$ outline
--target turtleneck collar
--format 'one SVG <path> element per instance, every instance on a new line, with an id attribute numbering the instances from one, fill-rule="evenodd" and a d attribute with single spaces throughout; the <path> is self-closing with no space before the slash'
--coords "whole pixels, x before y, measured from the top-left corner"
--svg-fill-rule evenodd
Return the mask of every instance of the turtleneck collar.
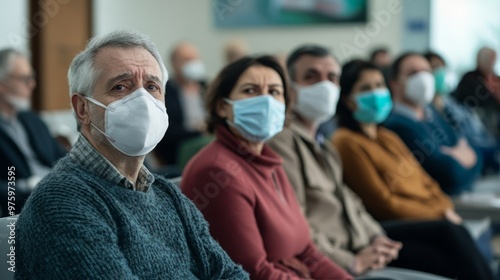
<path id="1" fill-rule="evenodd" d="M 240 157 L 251 165 L 255 167 L 259 172 L 266 174 L 274 169 L 274 167 L 281 166 L 283 162 L 281 157 L 265 144 L 260 155 L 255 154 L 252 150 L 250 150 L 247 143 L 232 133 L 226 126 L 220 125 L 216 130 L 217 141 Z"/>

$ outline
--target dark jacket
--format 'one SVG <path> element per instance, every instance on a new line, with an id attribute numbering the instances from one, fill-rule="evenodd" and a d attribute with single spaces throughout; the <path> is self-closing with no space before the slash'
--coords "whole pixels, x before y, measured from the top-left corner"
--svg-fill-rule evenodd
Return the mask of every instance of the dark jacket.
<path id="1" fill-rule="evenodd" d="M 186 140 L 200 135 L 199 131 L 189 131 L 184 128 L 184 112 L 181 103 L 180 96 L 182 93 L 180 87 L 172 79 L 166 83 L 165 98 L 165 102 L 169 119 L 169 127 L 163 138 L 155 149 L 155 155 L 158 157 L 162 164 L 169 165 L 174 165 L 178 163 L 177 154 L 181 143 Z M 201 81 L 201 88 L 203 92 L 207 85 Z"/>
<path id="2" fill-rule="evenodd" d="M 471 190 L 482 169 L 482 157 L 476 148 L 477 163 L 471 168 L 464 168 L 456 159 L 441 151 L 440 146 L 454 147 L 463 136 L 454 131 L 452 127 L 443 119 L 432 105 L 426 109 L 427 119 L 421 121 L 410 118 L 394 110 L 383 125 L 397 134 L 421 164 L 424 169 L 432 178 L 438 182 L 444 192 L 450 195 L 456 195 L 462 192 Z"/>
<path id="3" fill-rule="evenodd" d="M 28 137 L 30 145 L 40 162 L 50 168 L 55 164 L 58 159 L 64 156 L 66 152 L 51 135 L 45 123 L 33 112 L 24 112 L 18 114 L 18 119 L 24 128 Z M 18 147 L 16 143 L 16 139 L 11 138 L 1 126 L 0 128 L 0 171 L 0 180 L 4 181 L 7 180 L 7 168 L 11 166 L 15 166 L 15 175 L 16 179 L 24 179 L 28 178 L 33 174 L 24 155 Z"/>
<path id="4" fill-rule="evenodd" d="M 493 110 L 500 111 L 500 104 L 495 98 L 492 93 L 488 88 L 485 83 L 485 79 L 482 74 L 479 70 L 475 70 L 467 73 L 463 76 L 456 90 L 452 95 L 459 103 L 463 103 L 471 107 L 478 107 Z"/>

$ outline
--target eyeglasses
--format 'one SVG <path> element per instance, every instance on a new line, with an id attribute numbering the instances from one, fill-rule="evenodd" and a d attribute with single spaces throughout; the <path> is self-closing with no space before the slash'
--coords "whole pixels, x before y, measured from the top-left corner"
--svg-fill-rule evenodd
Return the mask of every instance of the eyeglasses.
<path id="1" fill-rule="evenodd" d="M 35 74 L 32 74 L 28 75 L 9 75 L 9 78 L 19 81 L 25 84 L 26 85 L 30 85 L 30 83 L 34 82 L 36 78 L 36 76 Z"/>

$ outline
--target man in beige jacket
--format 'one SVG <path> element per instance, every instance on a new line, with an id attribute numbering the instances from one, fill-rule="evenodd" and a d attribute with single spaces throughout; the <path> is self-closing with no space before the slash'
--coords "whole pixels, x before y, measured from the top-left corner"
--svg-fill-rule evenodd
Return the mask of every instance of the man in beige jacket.
<path id="1" fill-rule="evenodd" d="M 363 277 L 387 277 L 397 279 L 444 279 L 438 276 L 411 270 L 418 270 L 446 276 L 457 279 L 457 264 L 469 272 L 485 269 L 481 274 L 492 275 L 488 267 L 484 265 L 475 245 L 465 229 L 447 221 L 385 221 L 382 226 L 367 212 L 360 199 L 343 182 L 342 174 L 343 170 L 341 159 L 328 140 L 317 134 L 318 125 L 334 116 L 339 96 L 339 85 L 340 68 L 338 63 L 326 49 L 318 46 L 304 46 L 295 50 L 288 58 L 287 67 L 295 89 L 291 99 L 293 111 L 288 127 L 269 142 L 270 146 L 284 158 L 283 165 L 291 183 L 295 189 L 298 200 L 310 224 L 313 239 L 318 247 L 323 253 L 355 275 L 367 273 Z M 406 269 L 390 268 L 385 267 L 389 265 Z M 404 242 L 394 241 L 386 236 L 390 237 Z M 490 276 L 480 278 L 490 279 Z M 361 171 L 359 176 L 365 175 Z"/>
<path id="2" fill-rule="evenodd" d="M 333 117 L 339 96 L 340 65 L 325 48 L 317 46 L 305 46 L 294 51 L 288 59 L 287 66 L 296 92 L 291 119 L 288 127 L 268 143 L 284 160 L 284 167 L 295 190 L 300 204 L 310 224 L 313 238 L 320 250 L 353 274 L 358 275 L 372 269 L 380 269 L 397 257 L 402 244 L 386 237 L 382 228 L 365 209 L 358 196 L 343 183 L 341 161 L 334 147 L 326 140 L 315 138 L 319 124 Z"/>

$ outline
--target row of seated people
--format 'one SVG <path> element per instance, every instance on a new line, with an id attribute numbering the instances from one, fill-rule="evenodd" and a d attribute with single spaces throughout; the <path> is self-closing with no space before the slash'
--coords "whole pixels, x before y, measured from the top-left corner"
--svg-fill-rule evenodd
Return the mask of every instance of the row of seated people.
<path id="1" fill-rule="evenodd" d="M 435 79 L 435 92 L 416 102 L 423 102 L 423 106 L 430 104 L 453 129 L 460 134 L 480 153 L 479 162 L 482 164 L 476 167 L 484 174 L 498 174 L 500 157 L 499 152 L 499 141 L 494 139 L 499 135 L 499 129 L 494 124 L 500 108 L 500 95 L 495 87 L 499 78 L 494 75 L 493 67 L 495 62 L 496 54 L 493 49 L 483 48 L 478 52 L 477 70 L 465 74 L 455 89 L 454 74 L 447 69 L 446 61 L 438 53 L 429 52 L 425 54 L 431 65 L 433 75 Z M 170 56 L 173 72 L 173 77 L 167 84 L 167 90 L 171 93 L 167 97 L 167 109 L 175 118 L 165 136 L 155 149 L 154 154 L 161 164 L 166 165 L 171 168 L 165 170 L 173 177 L 178 176 L 188 160 L 196 149 L 212 139 L 206 136 L 206 127 L 203 122 L 206 111 L 203 107 L 203 99 L 206 92 L 206 73 L 195 45 L 183 42 L 175 46 Z M 471 180 L 467 178 L 464 182 L 459 178 L 454 177 L 447 179 L 433 171 L 429 171 L 428 162 L 424 162 L 425 167 L 441 184 L 448 193 L 467 189 Z M 391 84 L 391 59 L 386 48 L 373 51 L 372 58 L 373 63 L 381 67 L 387 85 Z M 329 137 L 335 126 L 336 119 L 328 121 L 319 129 L 325 136 Z M 433 149 L 437 146 L 427 141 L 419 142 L 425 153 L 429 153 L 428 149 Z M 453 174 L 462 174 L 459 169 L 455 169 Z M 401 107 L 399 103 L 395 107 L 398 112 Z M 443 161 L 435 154 L 436 161 Z M 445 139 L 446 142 L 453 142 L 453 139 Z M 458 185 L 450 190 L 449 185 Z M 325 131 L 323 127 L 330 128 Z"/>
<path id="2" fill-rule="evenodd" d="M 288 56 L 287 67 L 294 89 L 289 90 L 285 72 L 272 57 L 243 58 L 225 67 L 211 84 L 207 95 L 208 129 L 216 134 L 216 140 L 192 159 L 183 174 L 182 189 L 194 202 L 210 225 L 210 232 L 200 213 L 164 178 L 152 175 L 142 164 L 145 156 L 162 138 L 168 126 L 162 87 L 168 76 L 156 49 L 148 39 L 136 33 L 116 32 L 91 41 L 86 50 L 75 58 L 69 72 L 72 105 L 80 127 L 81 136 L 71 151 L 37 187 L 23 210 L 18 222 L 18 278 L 141 278 L 164 276 L 168 278 L 239 279 L 289 279 L 345 279 L 390 265 L 461 279 L 492 279 L 490 268 L 463 226 L 448 197 L 426 173 L 397 136 L 378 126 L 391 113 L 392 101 L 379 68 L 362 61 L 349 62 L 342 69 L 326 49 L 316 46 L 301 47 Z M 335 115 L 335 107 L 352 126 L 344 125 L 333 140 L 339 147 L 340 157 L 329 141 L 316 135 L 317 125 Z M 94 81 L 81 82 L 92 64 L 101 71 Z M 372 178 L 364 187 L 350 186 L 349 176 L 356 186 L 356 177 Z M 291 109 L 285 128 L 286 108 Z M 342 144 L 342 134 L 347 135 L 348 143 Z M 431 71 L 423 68 L 409 73 Z M 396 172 L 397 181 L 388 176 Z"/>
<path id="3" fill-rule="evenodd" d="M 211 86 L 207 95 L 207 108 L 210 117 L 208 128 L 216 134 L 216 140 L 193 158 L 183 172 L 182 191 L 192 199 L 210 224 L 211 233 L 232 258 L 258 279 L 279 279 L 282 274 L 282 260 L 292 259 L 291 263 L 301 262 L 306 274 L 311 271 L 306 260 L 310 256 L 307 235 L 300 212 L 304 213 L 311 228 L 312 238 L 322 253 L 355 276 L 372 269 L 382 268 L 388 265 L 423 271 L 458 279 L 491 279 L 491 271 L 468 233 L 461 225 L 461 218 L 455 213 L 450 199 L 441 189 L 438 183 L 429 176 L 397 135 L 377 125 L 388 117 L 392 107 L 392 101 L 381 71 L 371 64 L 361 61 L 348 62 L 341 71 L 339 65 L 326 49 L 316 46 L 304 46 L 294 51 L 289 57 L 287 63 L 288 72 L 294 86 L 292 92 L 288 92 L 283 71 L 269 58 L 245 58 L 223 69 Z M 341 127 L 333 139 L 340 151 L 340 157 L 329 140 L 316 135 L 318 124 L 333 116 L 338 103 Z M 408 74 L 425 71 L 430 75 L 430 69 L 412 70 L 413 61 L 407 61 Z M 287 125 L 282 132 L 287 104 L 292 108 Z M 379 224 L 371 215 L 383 222 Z"/>
<path id="4" fill-rule="evenodd" d="M 395 93 L 395 98 L 401 101 L 395 104 L 395 115 L 410 116 L 422 116 L 422 122 L 414 129 L 398 129 L 398 133 L 423 165 L 427 172 L 440 183 L 441 187 L 449 194 L 456 195 L 471 188 L 479 174 L 498 173 L 500 169 L 500 141 L 496 140 L 495 133 L 488 130 L 476 112 L 485 107 L 496 111 L 495 77 L 493 70 L 496 52 L 487 48 L 479 50 L 476 70 L 465 75 L 456 90 L 452 90 L 446 82 L 446 63 L 440 55 L 430 52 L 424 55 L 430 63 L 435 80 L 435 94 L 429 92 L 425 98 L 408 103 L 405 97 Z M 17 175 L 20 201 L 24 201 L 38 180 L 48 172 L 56 160 L 66 153 L 50 136 L 46 127 L 37 116 L 29 111 L 30 99 L 35 83 L 33 72 L 28 62 L 22 54 L 12 49 L 5 49 L 0 55 L 3 72 L 0 85 L 0 108 L 2 124 L 0 128 L 2 147 L 2 166 L 6 168 L 13 165 L 19 169 Z M 214 138 L 205 134 L 203 96 L 206 89 L 204 66 L 195 47 L 188 43 L 179 43 L 173 50 L 170 57 L 174 74 L 165 87 L 169 93 L 166 97 L 167 109 L 172 120 L 166 134 L 157 146 L 151 158 L 157 158 L 160 166 L 167 164 L 167 168 L 154 169 L 161 173 L 167 173 L 169 177 L 179 176 L 182 169 L 194 152 Z M 376 50 L 372 56 L 372 61 L 382 68 L 386 83 L 390 83 L 392 71 L 388 65 L 390 61 L 386 50 Z M 427 114 L 411 114 L 413 103 L 425 108 Z M 478 158 L 474 160 L 473 155 L 463 140 L 467 140 L 477 153 Z M 455 145 L 457 149 L 447 150 L 442 154 L 438 146 L 442 144 L 451 147 Z M 320 131 L 329 138 L 332 130 L 326 131 L 320 126 Z M 337 118 L 327 121 L 327 125 L 336 126 Z M 0 179 L 5 186 L 8 175 L 2 174 Z M 5 217 L 7 206 L 3 203 L 2 212 Z M 433 118 L 432 114 L 439 114 L 442 118 Z M 471 164 L 475 165 L 471 171 L 466 167 Z M 448 166 L 446 172 L 442 171 L 441 166 Z M 227 50 L 231 55 L 234 51 L 234 47 Z M 241 45 L 237 57 L 242 55 Z M 392 91 L 400 92 L 396 85 Z M 444 133 L 451 137 L 440 138 Z M 12 64 L 11 69 L 6 69 L 7 64 Z M 14 55 L 14 61 L 8 61 Z M 428 156 L 430 160 L 423 160 Z"/>

